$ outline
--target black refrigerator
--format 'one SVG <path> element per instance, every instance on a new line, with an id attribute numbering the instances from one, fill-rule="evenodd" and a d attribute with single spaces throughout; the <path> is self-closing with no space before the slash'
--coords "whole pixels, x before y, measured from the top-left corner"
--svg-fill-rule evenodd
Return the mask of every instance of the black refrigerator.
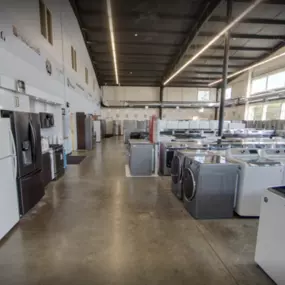
<path id="1" fill-rule="evenodd" d="M 40 124 L 40 119 L 38 114 L 21 112 L 2 111 L 2 117 L 9 117 L 11 121 L 11 126 L 16 145 L 17 161 L 17 181 L 19 201 L 20 215 L 24 215 L 39 202 L 44 195 L 44 187 L 41 179 L 42 163 L 41 143 Z"/>

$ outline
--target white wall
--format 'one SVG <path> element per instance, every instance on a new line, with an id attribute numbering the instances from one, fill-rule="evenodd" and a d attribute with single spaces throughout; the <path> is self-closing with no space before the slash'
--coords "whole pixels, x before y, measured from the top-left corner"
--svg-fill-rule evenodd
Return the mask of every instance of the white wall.
<path id="1" fill-rule="evenodd" d="M 100 113 L 100 89 L 76 18 L 70 5 L 68 0 L 45 0 L 43 1 L 52 14 L 53 38 L 53 43 L 52 45 L 41 35 L 39 9 L 39 0 L 1 0 L 0 23 L 0 30 L 3 34 L 6 40 L 0 40 L 0 104 L 3 109 L 12 108 L 8 102 L 13 96 L 18 96 L 22 101 L 20 111 L 32 111 L 39 112 L 45 109 L 54 114 L 57 126 L 54 132 L 62 132 L 62 120 L 59 114 L 59 110 L 64 107 L 66 102 L 70 103 L 70 112 Z M 26 85 L 26 96 L 15 92 L 15 79 L 25 81 Z M 71 60 L 71 45 L 76 49 L 77 55 L 77 73 L 72 69 Z M 52 64 L 52 73 L 50 76 L 46 70 L 46 63 L 47 60 Z M 89 69 L 89 84 L 85 84 L 85 67 Z M 93 80 L 95 80 L 95 88 L 93 88 Z M 34 101 L 39 101 L 36 105 Z"/>
<path id="2" fill-rule="evenodd" d="M 102 93 L 103 101 L 110 106 L 115 105 L 119 105 L 123 101 L 154 101 L 158 102 L 160 98 L 159 87 L 122 87 L 104 86 L 102 89 Z M 136 116 L 139 119 L 144 119 L 154 114 L 158 115 L 158 108 L 154 109 L 155 108 L 143 109 L 145 108 L 137 109 L 139 108 L 133 109 L 129 108 L 125 109 L 115 109 L 111 108 L 107 109 L 103 108 L 101 114 L 103 118 L 111 118 L 116 119 L 120 118 L 127 119 L 126 116 L 129 116 L 130 119 L 135 119 Z M 198 109 L 183 109 L 163 108 L 163 118 L 171 120 L 180 119 L 192 119 L 197 116 L 202 119 L 214 119 L 214 109 L 205 109 L 203 113 L 200 113 Z M 165 87 L 163 95 L 163 101 L 178 101 L 176 102 L 194 101 L 198 101 L 198 88 L 189 88 L 169 87 Z M 209 89 L 205 88 L 200 90 L 210 90 L 210 101 L 215 101 L 216 97 L 216 89 Z"/>
<path id="3" fill-rule="evenodd" d="M 44 98 L 53 102 L 61 103 L 67 101 L 71 103 L 71 109 L 74 111 L 82 111 L 93 113 L 97 111 L 100 92 L 97 81 L 93 92 L 93 79 L 97 80 L 89 57 L 75 16 L 68 0 L 48 0 L 44 1 L 46 5 L 52 14 L 53 34 L 53 46 L 40 33 L 39 0 L 27 0 L 24 4 L 22 0 L 1 0 L 0 25 L 1 29 L 4 33 L 6 41 L 0 41 L 0 74 L 13 79 L 20 79 L 25 81 L 27 94 Z M 71 69 L 71 45 L 73 45 L 77 51 L 78 67 L 78 73 Z M 46 71 L 46 62 L 47 59 L 52 63 L 52 74 L 50 77 Z M 88 87 L 85 83 L 85 76 L 84 78 L 85 66 L 89 71 L 89 82 Z M 75 89 L 67 87 L 67 77 L 75 88 Z M 13 33 L 13 26 L 19 35 L 17 38 Z M 78 85 L 82 86 L 84 91 L 81 90 Z M 33 50 L 37 49 L 38 53 Z"/>

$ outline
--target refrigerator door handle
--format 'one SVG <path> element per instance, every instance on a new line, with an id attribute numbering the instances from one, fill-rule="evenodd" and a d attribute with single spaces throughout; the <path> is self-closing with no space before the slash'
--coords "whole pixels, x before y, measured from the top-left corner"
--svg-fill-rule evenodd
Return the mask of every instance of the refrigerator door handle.
<path id="1" fill-rule="evenodd" d="M 29 125 L 31 129 L 32 134 L 33 146 L 33 153 L 34 161 L 36 161 L 36 141 L 34 129 L 32 124 L 30 120 L 29 122 Z"/>
<path id="2" fill-rule="evenodd" d="M 12 132 L 10 128 L 9 131 L 9 132 L 12 143 L 13 158 L 14 162 L 14 177 L 15 181 L 17 177 L 17 170 L 18 166 L 17 159 L 16 147 L 14 137 Z"/>

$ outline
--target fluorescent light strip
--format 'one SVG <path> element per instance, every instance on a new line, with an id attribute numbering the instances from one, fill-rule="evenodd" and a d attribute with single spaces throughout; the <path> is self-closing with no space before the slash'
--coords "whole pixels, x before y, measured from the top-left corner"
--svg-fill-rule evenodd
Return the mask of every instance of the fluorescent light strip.
<path id="1" fill-rule="evenodd" d="M 235 25 L 240 21 L 258 5 L 265 0 L 257 0 L 251 5 L 243 12 L 229 24 L 217 35 L 206 45 L 203 48 L 181 67 L 162 84 L 165 85 L 168 83 L 175 77 L 190 64 L 201 55 L 211 46 L 227 32 Z"/>
<path id="2" fill-rule="evenodd" d="M 285 56 L 285 52 L 283 53 L 282 53 L 273 57 L 267 59 L 258 63 L 254 64 L 236 72 L 231 74 L 228 77 L 227 75 L 227 79 L 229 79 L 236 76 L 249 70 L 257 67 L 272 61 L 284 56 Z M 207 85 L 210 87 L 219 83 L 223 81 L 223 79 L 219 79 Z"/>
<path id="3" fill-rule="evenodd" d="M 117 65 L 117 59 L 116 54 L 115 41 L 113 25 L 112 13 L 111 4 L 111 0 L 107 0 L 107 8 L 108 18 L 110 34 L 111 41 L 112 55 L 113 53 L 114 68 L 115 72 L 116 84 L 119 84 L 118 70 Z"/>

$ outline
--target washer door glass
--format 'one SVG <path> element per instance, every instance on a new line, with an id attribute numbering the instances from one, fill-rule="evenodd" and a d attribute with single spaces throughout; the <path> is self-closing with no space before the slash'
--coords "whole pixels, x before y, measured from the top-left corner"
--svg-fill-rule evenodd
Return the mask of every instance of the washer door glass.
<path id="1" fill-rule="evenodd" d="M 184 196 L 187 200 L 191 201 L 190 200 L 194 199 L 196 192 L 196 184 L 195 180 L 194 175 L 191 169 L 187 168 L 184 169 L 183 178 L 183 188 Z"/>
<path id="2" fill-rule="evenodd" d="M 171 168 L 171 174 L 173 183 L 176 184 L 180 181 L 180 160 L 178 156 L 174 156 L 172 161 Z"/>

